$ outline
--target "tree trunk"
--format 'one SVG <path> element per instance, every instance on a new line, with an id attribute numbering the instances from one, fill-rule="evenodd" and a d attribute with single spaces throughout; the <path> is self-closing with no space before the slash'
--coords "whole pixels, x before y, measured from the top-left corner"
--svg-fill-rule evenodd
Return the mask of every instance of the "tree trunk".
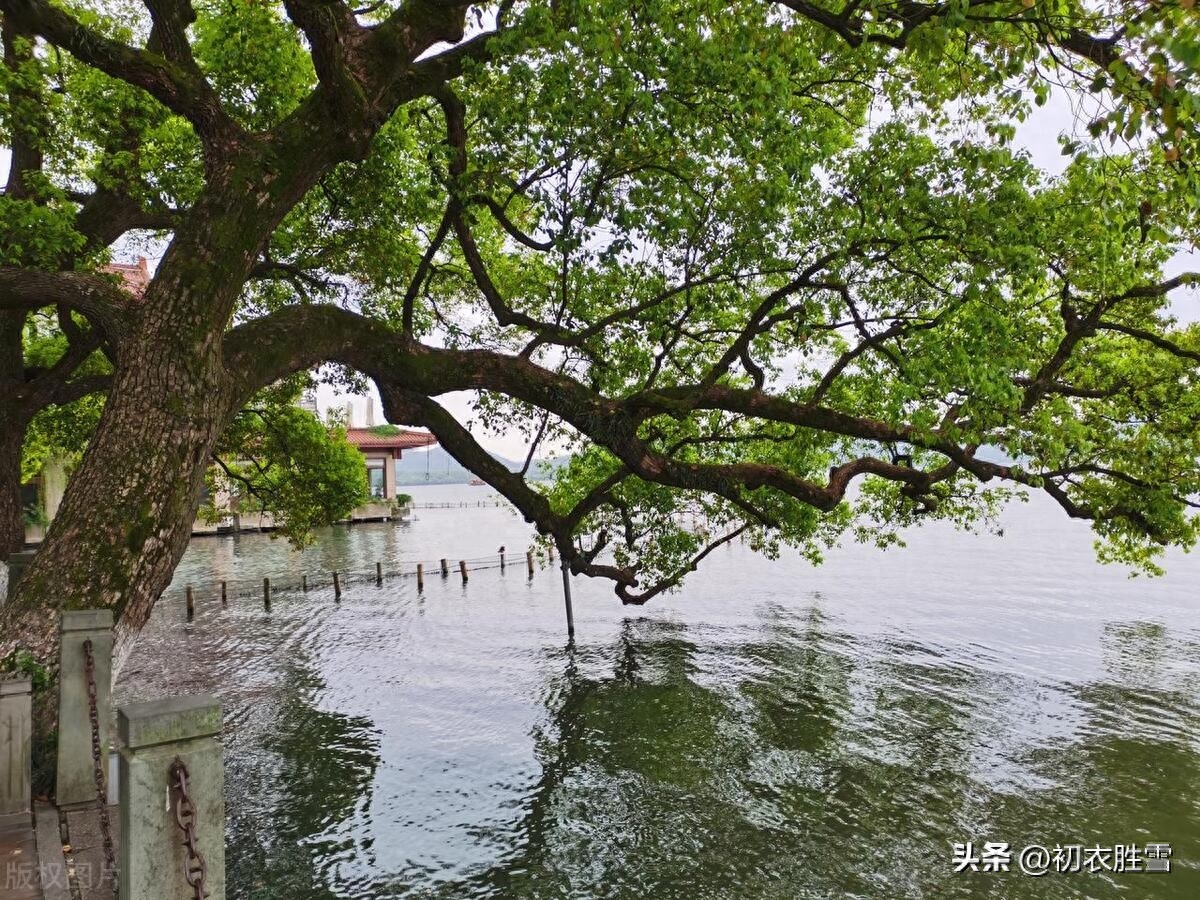
<path id="1" fill-rule="evenodd" d="M 19 393 L 24 386 L 24 354 L 23 333 L 26 317 L 24 312 L 0 311 L 0 397 L 6 398 L 0 412 L 0 562 L 10 553 L 22 549 L 24 542 L 24 520 L 20 496 L 21 478 L 21 453 L 27 422 L 19 401 Z"/>
<path id="2" fill-rule="evenodd" d="M 15 422 L 13 417 L 0 413 L 0 564 L 11 553 L 21 550 L 24 546 L 25 534 L 24 515 L 21 500 L 21 469 L 22 447 L 25 430 L 22 423 Z"/>
<path id="3" fill-rule="evenodd" d="M 58 612 L 63 609 L 112 607 L 118 618 L 117 641 L 122 656 L 168 582 L 187 544 L 208 459 L 227 419 L 232 390 L 219 355 L 220 328 L 214 336 L 203 333 L 203 323 L 158 316 L 146 322 L 120 350 L 112 389 L 96 433 L 71 481 L 44 543 L 21 582 L 15 598 L 0 611 L 0 658 L 16 647 L 24 647 L 53 670 L 56 666 Z"/>

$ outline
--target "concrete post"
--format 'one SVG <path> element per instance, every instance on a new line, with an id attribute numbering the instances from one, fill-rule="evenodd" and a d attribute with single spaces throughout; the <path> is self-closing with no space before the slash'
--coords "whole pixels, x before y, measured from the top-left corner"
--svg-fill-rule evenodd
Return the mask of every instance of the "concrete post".
<path id="1" fill-rule="evenodd" d="M 534 559 L 534 555 L 532 550 L 526 552 L 526 556 L 528 577 L 532 579 L 535 573 Z"/>
<path id="2" fill-rule="evenodd" d="M 57 805 L 61 808 L 96 803 L 96 796 L 87 682 L 85 672 L 84 643 L 91 640 L 94 660 L 100 744 L 103 759 L 107 761 L 109 737 L 113 615 L 110 609 L 64 610 L 60 624 L 61 656 L 56 795 Z"/>
<path id="3" fill-rule="evenodd" d="M 0 816 L 29 812 L 31 797 L 31 680 L 27 678 L 0 678 Z"/>
<path id="4" fill-rule="evenodd" d="M 7 559 L 8 576 L 5 601 L 13 595 L 17 582 L 33 559 L 36 551 L 21 551 L 10 554 Z"/>
<path id="5" fill-rule="evenodd" d="M 397 495 L 397 481 L 396 464 L 398 457 L 397 455 L 398 451 L 389 451 L 388 455 L 384 458 L 384 486 L 385 500 L 394 501 Z"/>
<path id="6" fill-rule="evenodd" d="M 210 696 L 187 696 L 130 704 L 118 709 L 118 729 L 121 745 L 119 766 L 121 839 L 120 846 L 120 900 L 193 900 L 195 893 L 183 877 L 188 856 L 175 815 L 178 793 L 173 787 L 168 771 L 177 757 L 188 769 L 188 792 L 195 807 L 196 844 L 206 863 L 208 900 L 225 900 L 225 834 L 224 777 L 222 751 L 218 738 L 223 724 L 219 700 Z"/>

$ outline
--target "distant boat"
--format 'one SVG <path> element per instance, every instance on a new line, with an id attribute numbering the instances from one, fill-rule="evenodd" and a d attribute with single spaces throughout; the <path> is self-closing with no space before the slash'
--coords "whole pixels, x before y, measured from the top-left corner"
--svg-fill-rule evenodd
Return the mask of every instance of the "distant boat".
<path id="1" fill-rule="evenodd" d="M 482 479 L 474 478 L 467 483 L 471 486 L 482 486 L 486 483 Z"/>

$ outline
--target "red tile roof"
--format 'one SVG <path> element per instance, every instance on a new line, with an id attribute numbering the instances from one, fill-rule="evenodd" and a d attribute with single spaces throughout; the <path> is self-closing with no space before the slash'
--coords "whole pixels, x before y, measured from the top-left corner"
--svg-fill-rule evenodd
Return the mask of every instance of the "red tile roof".
<path id="1" fill-rule="evenodd" d="M 116 274 L 121 277 L 124 288 L 139 298 L 145 291 L 150 281 L 150 275 L 147 261 L 145 257 L 139 257 L 138 262 L 133 264 L 111 263 L 102 267 L 101 271 L 112 274 Z"/>
<path id="2" fill-rule="evenodd" d="M 438 443 L 436 437 L 429 433 L 403 430 L 393 435 L 376 434 L 370 428 L 348 428 L 347 433 L 348 442 L 360 449 L 404 450 L 428 446 Z"/>

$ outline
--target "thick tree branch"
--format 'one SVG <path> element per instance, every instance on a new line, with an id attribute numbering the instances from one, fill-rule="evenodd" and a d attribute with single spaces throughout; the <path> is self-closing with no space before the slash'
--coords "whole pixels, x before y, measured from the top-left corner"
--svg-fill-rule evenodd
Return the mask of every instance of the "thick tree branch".
<path id="1" fill-rule="evenodd" d="M 1200 362 L 1200 351 L 1192 350 L 1183 347 L 1171 340 L 1147 330 L 1108 321 L 1101 320 L 1096 326 L 1097 330 L 1104 330 L 1122 334 L 1150 344 L 1164 351 L 1180 358 Z"/>
<path id="2" fill-rule="evenodd" d="M 365 105 L 359 73 L 361 63 L 357 56 L 367 30 L 359 25 L 352 10 L 340 0 L 285 0 L 284 5 L 288 15 L 307 37 L 311 50 L 311 57 L 319 80 L 325 89 L 324 95 L 333 116 L 350 109 L 359 109 Z"/>
<path id="3" fill-rule="evenodd" d="M 116 284 L 104 276 L 71 272 L 49 272 L 32 269 L 0 266 L 0 309 L 36 309 L 48 306 L 61 305 L 80 312 L 110 335 L 122 333 L 130 308 L 131 298 Z"/>
<path id="4" fill-rule="evenodd" d="M 82 62 L 110 76 L 145 90 L 172 111 L 190 121 L 202 138 L 210 142 L 235 136 L 242 131 L 222 108 L 214 90 L 194 64 L 169 58 L 161 53 L 135 48 L 105 36 L 86 26 L 66 11 L 43 0 L 0 0 L 0 12 L 16 21 L 21 27 L 70 53 Z M 177 7 L 174 3 L 158 4 L 161 13 L 164 7 Z M 169 43 L 168 30 L 158 32 Z"/>
<path id="5" fill-rule="evenodd" d="M 62 382 L 48 394 L 48 402 L 59 405 L 66 405 L 77 401 L 92 394 L 107 393 L 111 384 L 112 379 L 110 375 L 97 374 L 81 376 Z"/>

